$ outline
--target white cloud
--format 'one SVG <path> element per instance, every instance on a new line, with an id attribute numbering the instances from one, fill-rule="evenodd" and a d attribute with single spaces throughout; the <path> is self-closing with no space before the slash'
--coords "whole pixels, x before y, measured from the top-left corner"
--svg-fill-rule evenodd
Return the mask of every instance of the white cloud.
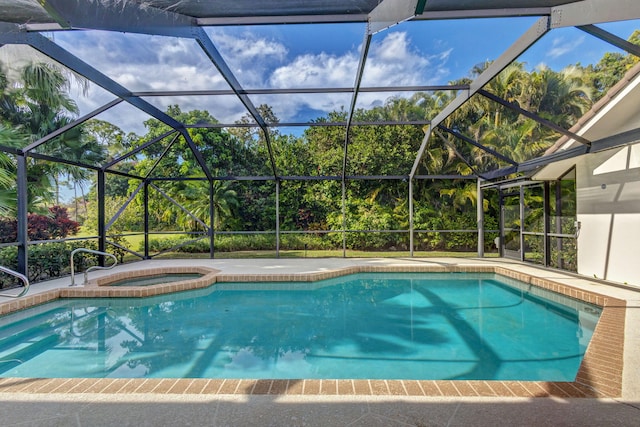
<path id="1" fill-rule="evenodd" d="M 272 58 L 278 60 L 283 60 L 286 56 L 288 49 L 282 44 L 276 41 L 259 38 L 248 32 L 241 37 L 236 37 L 221 31 L 215 31 L 211 33 L 212 39 L 222 52 L 227 52 L 227 61 L 246 62 L 252 62 L 258 58 Z"/>
<path id="2" fill-rule="evenodd" d="M 410 41 L 405 32 L 395 32 L 388 35 L 379 43 L 371 46 L 367 63 L 363 77 L 363 85 L 372 86 L 397 85 L 414 85 L 418 84 L 424 80 L 424 74 L 431 62 L 429 58 L 420 55 L 416 52 L 410 49 Z"/>
<path id="3" fill-rule="evenodd" d="M 58 33 L 54 41 L 131 91 L 229 89 L 227 84 L 194 40 L 165 37 L 102 32 L 70 33 Z M 354 87 L 361 46 L 337 54 L 330 52 L 305 52 L 293 57 L 288 47 L 278 41 L 248 33 L 233 36 L 220 29 L 209 29 L 212 39 L 244 88 Z M 390 32 L 370 45 L 362 86 L 409 85 L 424 85 L 442 83 L 449 73 L 446 65 L 452 49 L 444 50 L 428 56 L 417 50 L 406 32 Z M 255 104 L 266 103 L 271 105 L 281 121 L 291 121 L 303 110 L 323 113 L 348 107 L 351 94 L 292 95 L 252 97 Z M 194 109 L 206 109 L 222 123 L 231 123 L 247 113 L 236 97 L 191 97 L 169 98 L 151 97 L 147 100 L 163 110 L 170 104 L 178 103 L 183 111 Z M 113 99 L 112 95 L 94 87 L 88 98 L 77 98 L 83 114 Z M 139 117 L 129 114 L 118 116 L 116 110 L 104 116 L 114 117 L 114 124 L 139 133 L 145 132 Z M 394 94 L 361 93 L 358 105 L 366 108 L 381 104 Z"/>
<path id="4" fill-rule="evenodd" d="M 280 87 L 290 88 L 295 87 L 350 87 L 355 83 L 355 79 L 358 63 L 358 59 L 355 54 L 351 53 L 341 56 L 335 56 L 322 52 L 318 54 L 308 54 L 297 57 L 292 62 L 274 70 L 269 80 L 270 86 L 275 88 Z"/>
<path id="5" fill-rule="evenodd" d="M 219 29 L 210 29 L 209 35 L 227 63 L 242 85 L 247 88 L 263 87 L 269 70 L 286 60 L 288 49 L 282 44 L 276 41 L 258 37 L 248 32 L 244 33 L 241 38 L 227 33 Z"/>
<path id="6" fill-rule="evenodd" d="M 584 42 L 585 38 L 586 37 L 582 36 L 576 39 L 568 41 L 561 37 L 555 38 L 552 42 L 552 48 L 548 51 L 546 56 L 555 59 L 575 50 Z"/>
<path id="7" fill-rule="evenodd" d="M 445 66 L 451 52 L 451 49 L 426 57 L 412 47 L 411 42 L 406 32 L 393 32 L 385 36 L 382 40 L 371 44 L 361 85 L 372 87 L 389 85 L 396 86 L 427 85 L 441 83 L 450 72 Z M 270 87 L 354 87 L 360 53 L 358 49 L 339 56 L 324 53 L 302 55 L 274 70 L 269 81 Z M 338 98 L 334 95 L 315 96 L 302 95 L 287 97 L 287 105 L 276 106 L 275 111 L 288 114 L 304 108 L 328 112 L 349 104 L 350 100 L 345 101 L 344 97 Z M 367 108 L 383 104 L 386 99 L 397 94 L 385 93 L 361 93 L 358 105 Z M 280 118 L 286 120 L 287 116 Z"/>

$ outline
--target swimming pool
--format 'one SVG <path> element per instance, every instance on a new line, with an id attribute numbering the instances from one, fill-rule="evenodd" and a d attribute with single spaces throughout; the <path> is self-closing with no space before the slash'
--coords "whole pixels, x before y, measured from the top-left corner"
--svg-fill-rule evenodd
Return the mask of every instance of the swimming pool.
<path id="1" fill-rule="evenodd" d="M 272 378 L 470 379 L 570 381 L 575 376 L 600 313 L 600 308 L 549 292 L 547 300 L 528 286 L 491 273 L 366 273 L 309 283 L 220 283 L 206 289 L 143 299 L 82 299 L 62 300 L 0 318 L 0 376 L 23 377 Z"/>

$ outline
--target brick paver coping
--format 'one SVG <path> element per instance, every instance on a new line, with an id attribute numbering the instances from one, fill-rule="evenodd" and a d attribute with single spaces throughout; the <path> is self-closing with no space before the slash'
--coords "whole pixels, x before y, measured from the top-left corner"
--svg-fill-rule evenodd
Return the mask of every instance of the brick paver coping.
<path id="1" fill-rule="evenodd" d="M 145 297 L 208 287 L 217 282 L 313 281 L 362 272 L 491 272 L 516 279 L 527 284 L 533 293 L 538 287 L 602 307 L 602 313 L 574 382 L 516 381 L 381 380 L 305 379 L 294 380 L 182 379 L 159 379 L 27 378 L 0 378 L 0 393 L 96 393 L 119 394 L 144 393 L 175 394 L 359 395 L 453 396 L 548 397 L 620 397 L 622 392 L 622 375 L 626 302 L 621 300 L 502 267 L 492 266 L 356 266 L 319 273 L 260 275 L 221 274 L 218 270 L 201 267 L 172 267 L 123 272 L 92 281 L 86 287 L 69 287 L 31 295 L 0 304 L 0 315 L 27 308 L 60 298 L 116 297 Z M 200 273 L 199 278 L 142 287 L 124 286 L 112 287 L 108 284 L 125 279 L 175 273 Z"/>

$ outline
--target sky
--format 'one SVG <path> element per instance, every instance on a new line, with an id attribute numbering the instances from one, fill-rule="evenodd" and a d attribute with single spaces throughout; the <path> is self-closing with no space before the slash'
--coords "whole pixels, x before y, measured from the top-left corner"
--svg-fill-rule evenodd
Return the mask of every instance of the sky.
<path id="1" fill-rule="evenodd" d="M 365 32 L 365 24 L 323 24 L 319 25 L 280 25 L 217 27 L 206 27 L 207 33 L 244 88 L 353 87 Z M 441 85 L 466 77 L 475 65 L 495 59 L 538 19 L 534 17 L 405 22 L 373 36 L 361 86 Z M 229 89 L 228 85 L 194 40 L 100 31 L 48 33 L 55 42 L 131 91 Z M 578 62 L 584 65 L 597 62 L 606 51 L 619 51 L 614 47 L 575 28 L 552 30 L 519 58 L 530 70 L 543 66 L 558 70 Z M 295 94 L 291 95 L 251 95 L 254 105 L 268 103 L 282 122 L 306 121 L 323 116 L 331 111 L 350 108 L 351 94 Z M 148 97 L 144 99 L 162 110 L 171 104 L 178 104 L 183 111 L 195 109 L 208 110 L 220 123 L 232 123 L 247 113 L 236 96 L 217 97 Z M 97 117 L 115 123 L 127 132 L 146 133 L 142 123 L 148 116 L 124 102 Z M 87 93 L 73 92 L 83 115 L 111 101 L 115 96 L 92 84 Z M 382 104 L 391 96 L 410 96 L 412 93 L 361 93 L 358 98 L 358 108 L 367 108 Z M 605 29 L 625 39 L 640 25 L 640 20 L 600 25 Z"/>

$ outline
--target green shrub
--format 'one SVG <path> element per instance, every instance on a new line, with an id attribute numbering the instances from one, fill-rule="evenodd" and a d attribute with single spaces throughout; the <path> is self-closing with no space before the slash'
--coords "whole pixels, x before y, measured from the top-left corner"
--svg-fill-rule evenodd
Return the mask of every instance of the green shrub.
<path id="1" fill-rule="evenodd" d="M 28 271 L 27 276 L 30 282 L 36 282 L 55 278 L 70 274 L 70 256 L 72 251 L 78 248 L 86 248 L 95 250 L 97 246 L 95 241 L 73 241 L 71 242 L 61 242 L 30 245 L 28 251 Z M 0 249 L 0 265 L 4 266 L 13 270 L 17 270 L 18 246 L 11 246 Z M 97 256 L 89 253 L 77 254 L 74 258 L 74 265 L 76 272 L 84 271 L 89 267 L 93 265 L 97 265 Z M 4 275 L 0 283 L 2 288 L 14 287 L 20 283 Z"/>
<path id="2" fill-rule="evenodd" d="M 273 234 L 253 234 L 215 235 L 215 251 L 222 252 L 261 250 L 276 250 L 276 237 L 274 232 Z M 280 248 L 284 250 L 326 250 L 337 247 L 333 238 L 326 234 L 280 234 Z M 169 250 L 179 253 L 208 253 L 210 249 L 209 238 L 204 238 L 180 247 L 176 246 L 193 239 L 189 237 L 169 237 L 165 238 L 154 238 L 149 240 L 149 250 L 151 254 Z M 140 252 L 144 252 L 144 244 L 142 241 L 136 249 Z M 341 246 L 341 233 L 339 237 Z"/>
<path id="3" fill-rule="evenodd" d="M 185 242 L 194 239 L 189 237 L 169 237 L 167 238 L 161 238 L 157 239 L 155 238 L 149 239 L 149 252 L 153 254 L 158 252 L 171 250 L 175 252 L 194 253 L 198 253 L 209 252 L 209 240 L 205 238 L 188 244 L 173 250 L 171 249 Z M 144 252 L 144 241 L 139 243 L 138 252 Z"/>

